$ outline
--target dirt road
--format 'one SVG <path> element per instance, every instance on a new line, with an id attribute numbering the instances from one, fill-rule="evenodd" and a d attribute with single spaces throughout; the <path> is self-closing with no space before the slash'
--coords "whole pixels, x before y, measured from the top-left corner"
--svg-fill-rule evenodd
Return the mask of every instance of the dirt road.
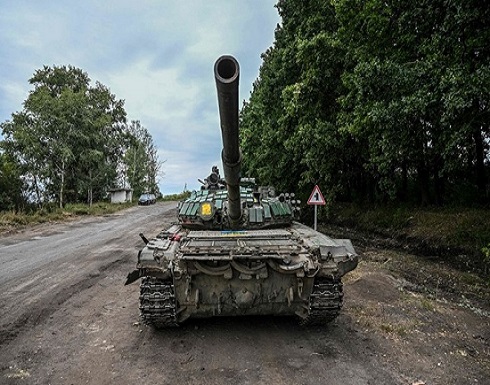
<path id="1" fill-rule="evenodd" d="M 360 265 L 345 281 L 345 304 L 343 314 L 331 325 L 306 329 L 298 327 L 294 319 L 269 317 L 221 318 L 188 322 L 177 330 L 155 331 L 138 322 L 138 284 L 123 286 L 125 275 L 135 267 L 137 250 L 143 245 L 137 233 L 143 232 L 150 238 L 174 220 L 174 203 L 159 203 L 155 206 L 131 208 L 115 215 L 38 227 L 0 239 L 0 384 L 275 384 L 377 384 L 490 384 L 490 318 L 489 293 L 476 277 L 461 274 L 409 254 L 369 247 L 357 247 L 364 257 Z M 455 286 L 441 284 L 449 276 L 456 281 Z"/>

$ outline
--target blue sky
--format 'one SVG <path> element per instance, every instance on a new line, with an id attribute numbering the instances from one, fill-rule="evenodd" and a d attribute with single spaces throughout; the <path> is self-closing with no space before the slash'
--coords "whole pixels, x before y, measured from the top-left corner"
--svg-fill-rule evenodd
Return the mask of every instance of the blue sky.
<path id="1" fill-rule="evenodd" d="M 9 120 L 13 112 L 20 111 L 31 87 L 27 81 L 35 71 L 46 65 L 51 66 L 72 65 L 86 71 L 93 82 L 98 81 L 107 86 L 118 99 L 124 99 L 129 120 L 139 120 L 150 132 L 159 151 L 159 159 L 164 162 L 160 187 L 163 194 L 181 192 L 186 184 L 190 190 L 200 186 L 196 179 L 206 177 L 214 164 L 220 165 L 221 142 L 213 68 L 215 60 L 222 54 L 233 54 L 240 63 L 240 100 L 248 99 L 262 61 L 260 57 L 273 43 L 275 27 L 281 21 L 274 6 L 277 0 L 197 0 L 188 2 L 163 0 L 117 1 L 68 1 L 64 0 L 44 1 L 0 0 L 0 123 Z"/>

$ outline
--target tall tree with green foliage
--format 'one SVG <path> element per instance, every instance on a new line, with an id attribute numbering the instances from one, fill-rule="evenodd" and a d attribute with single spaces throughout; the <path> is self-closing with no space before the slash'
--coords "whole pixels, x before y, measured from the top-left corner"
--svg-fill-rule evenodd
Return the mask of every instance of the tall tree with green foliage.
<path id="1" fill-rule="evenodd" d="M 445 64 L 440 83 L 444 108 L 442 120 L 446 128 L 444 132 L 444 140 L 447 144 L 443 153 L 448 176 L 452 184 L 458 186 L 461 178 L 471 185 L 476 186 L 480 196 L 486 194 L 490 196 L 488 186 L 490 179 L 490 7 L 483 2 L 473 0 L 465 1 L 461 0 L 454 2 L 445 1 L 440 23 L 440 27 L 434 37 L 434 44 L 438 47 L 439 61 Z"/>
<path id="2" fill-rule="evenodd" d="M 125 172 L 128 182 L 133 189 L 133 193 L 138 196 L 145 192 L 150 192 L 155 194 L 159 194 L 158 177 L 161 172 L 162 163 L 158 157 L 158 150 L 155 145 L 152 137 L 146 128 L 138 121 L 132 121 L 126 128 L 129 139 L 127 148 L 124 155 Z"/>
<path id="3" fill-rule="evenodd" d="M 395 199 L 397 193 L 407 191 L 409 176 L 416 188 L 421 203 L 440 203 L 446 195 L 448 188 L 475 181 L 483 197 L 486 183 L 484 160 L 486 156 L 485 140 L 488 146 L 488 71 L 489 67 L 488 44 L 490 20 L 488 7 L 476 2 L 438 0 L 429 2 L 421 0 L 411 2 L 370 0 L 339 0 L 334 2 L 340 24 L 339 39 L 351 54 L 351 67 L 342 75 L 348 93 L 341 99 L 344 109 L 341 124 L 368 144 L 369 152 L 368 170 L 374 174 L 378 190 Z"/>
<path id="4" fill-rule="evenodd" d="M 337 23 L 333 6 L 327 1 L 288 1 L 278 1 L 277 7 L 283 23 L 276 30 L 274 45 L 263 56 L 264 61 L 249 101 L 242 110 L 242 144 L 245 155 L 245 166 L 251 174 L 257 172 L 262 182 L 271 183 L 284 190 L 310 189 L 311 185 L 323 180 L 328 186 L 328 195 L 332 196 L 340 190 L 347 193 L 350 188 L 344 188 L 348 183 L 341 171 L 341 164 L 348 161 L 349 155 L 357 145 L 349 133 L 340 131 L 335 124 L 339 108 L 337 100 L 342 91 L 341 77 L 345 52 L 335 39 Z"/>
<path id="5" fill-rule="evenodd" d="M 428 201 L 429 166 L 433 164 L 433 158 L 440 139 L 436 136 L 438 123 L 433 117 L 440 113 L 440 97 L 435 80 L 438 67 L 427 64 L 420 43 L 430 35 L 430 18 L 424 19 L 413 7 L 413 3 L 385 3 L 375 0 L 366 2 L 346 0 L 335 2 L 340 25 L 338 37 L 349 52 L 350 60 L 342 77 L 347 91 L 340 99 L 343 109 L 339 123 L 348 131 L 367 145 L 365 171 L 371 174 L 375 183 L 371 188 L 379 198 L 397 198 L 397 192 L 408 190 L 408 174 L 417 175 L 422 201 Z"/>
<path id="6" fill-rule="evenodd" d="M 89 76 L 80 69 L 71 66 L 53 67 L 45 67 L 36 71 L 29 81 L 34 87 L 25 102 L 23 110 L 12 115 L 12 120 L 2 123 L 1 128 L 5 138 L 4 143 L 5 150 L 21 164 L 23 174 L 27 176 L 33 199 L 40 203 L 56 199 L 61 207 L 68 201 L 85 200 L 91 204 L 95 188 L 100 195 L 112 184 L 116 174 L 117 159 L 124 148 L 122 129 L 126 114 L 121 100 L 117 100 L 108 88 L 99 83 L 91 88 Z"/>
<path id="7" fill-rule="evenodd" d="M 276 4 L 282 20 L 276 31 L 274 45 L 262 56 L 264 60 L 250 98 L 241 111 L 243 153 L 248 173 L 258 175 L 263 183 L 274 183 L 281 189 L 304 188 L 309 183 L 321 183 L 330 198 L 379 201 L 399 199 L 428 204 L 450 201 L 489 201 L 490 157 L 489 107 L 490 91 L 490 8 L 478 1 L 420 0 L 411 1 L 351 0 L 281 0 Z"/>
<path id="8" fill-rule="evenodd" d="M 24 187 L 24 180 L 23 182 L 19 166 L 16 161 L 0 150 L 0 211 L 13 210 L 18 211 L 26 205 L 26 200 L 23 193 Z M 2 144 L 0 141 L 0 148 Z"/>

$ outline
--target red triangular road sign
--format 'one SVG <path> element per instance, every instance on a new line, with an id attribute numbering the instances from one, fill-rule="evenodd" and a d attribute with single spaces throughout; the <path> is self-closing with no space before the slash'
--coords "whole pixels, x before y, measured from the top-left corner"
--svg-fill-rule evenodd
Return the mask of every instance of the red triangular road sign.
<path id="1" fill-rule="evenodd" d="M 327 203 L 326 202 L 320 190 L 318 185 L 315 185 L 315 186 L 307 202 L 308 205 L 324 205 Z"/>

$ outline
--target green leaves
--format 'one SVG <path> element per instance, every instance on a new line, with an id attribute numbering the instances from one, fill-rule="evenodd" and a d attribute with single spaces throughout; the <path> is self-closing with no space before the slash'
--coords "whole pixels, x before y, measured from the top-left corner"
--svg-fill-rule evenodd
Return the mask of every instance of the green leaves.
<path id="1" fill-rule="evenodd" d="M 264 61 L 249 102 L 242 111 L 243 149 L 247 171 L 259 176 L 263 183 L 277 183 L 280 190 L 304 186 L 303 195 L 315 183 L 326 183 L 332 194 L 342 199 L 375 200 L 409 199 L 421 203 L 440 203 L 445 199 L 457 200 L 461 185 L 478 190 L 481 201 L 488 201 L 490 129 L 490 8 L 476 1 L 417 0 L 413 2 L 370 0 L 347 0 L 317 1 L 281 0 L 277 6 L 283 21 L 277 30 L 275 43 L 263 56 Z"/>
<path id="2" fill-rule="evenodd" d="M 24 194 L 23 196 L 24 183 L 21 177 L 21 171 L 19 165 L 7 154 L 0 151 L 0 209 L 7 210 L 19 210 L 26 203 Z"/>
<path id="3" fill-rule="evenodd" d="M 117 173 L 117 164 L 124 145 L 120 127 L 125 121 L 125 113 L 122 101 L 117 100 L 108 88 L 99 83 L 92 87 L 88 75 L 78 68 L 62 66 L 37 70 L 29 81 L 34 87 L 25 102 L 23 110 L 12 115 L 12 121 L 3 123 L 4 147 L 9 154 L 19 162 L 26 177 L 28 189 L 35 195 L 30 198 L 40 202 L 56 199 L 61 207 L 67 201 L 73 202 L 86 199 L 90 204 L 94 195 L 101 197 L 107 188 L 114 183 Z"/>
<path id="4" fill-rule="evenodd" d="M 133 189 L 133 194 L 137 197 L 146 192 L 158 194 L 159 190 L 157 183 L 163 162 L 159 161 L 157 149 L 154 144 L 151 136 L 145 127 L 143 127 L 139 121 L 131 121 L 131 124 L 125 126 L 126 138 L 128 143 L 125 150 L 123 160 L 127 181 Z"/>

